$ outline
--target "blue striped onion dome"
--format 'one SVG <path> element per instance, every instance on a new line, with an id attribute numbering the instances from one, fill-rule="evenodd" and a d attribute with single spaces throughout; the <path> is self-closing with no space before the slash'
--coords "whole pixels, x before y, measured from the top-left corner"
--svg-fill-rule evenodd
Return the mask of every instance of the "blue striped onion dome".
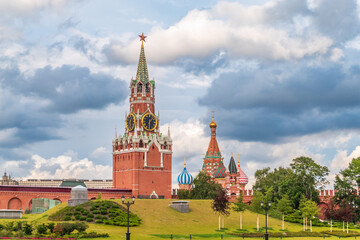
<path id="1" fill-rule="evenodd" d="M 186 168 L 185 166 L 183 170 L 178 177 L 178 184 L 192 184 L 193 180 L 193 178 L 191 174 L 186 170 Z"/>

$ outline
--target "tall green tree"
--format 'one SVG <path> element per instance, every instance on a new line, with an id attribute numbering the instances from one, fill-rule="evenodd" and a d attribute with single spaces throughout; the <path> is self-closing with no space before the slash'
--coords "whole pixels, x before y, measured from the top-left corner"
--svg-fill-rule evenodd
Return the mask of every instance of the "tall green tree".
<path id="1" fill-rule="evenodd" d="M 360 185 L 360 156 L 359 158 L 355 158 L 351 161 L 346 169 L 340 171 L 339 175 L 336 175 L 334 187 L 336 191 L 334 200 L 335 200 L 337 204 L 353 203 L 357 206 L 360 206 L 360 200 L 357 194 L 357 190 L 359 189 Z"/>
<path id="2" fill-rule="evenodd" d="M 221 185 L 212 181 L 210 176 L 207 175 L 204 171 L 200 171 L 198 175 L 195 178 L 193 182 L 194 187 L 190 192 L 190 197 L 193 199 L 212 199 L 218 195 L 218 191 L 222 189 Z"/>
<path id="3" fill-rule="evenodd" d="M 221 215 L 225 216 L 230 214 L 229 210 L 230 206 L 230 202 L 228 200 L 226 196 L 226 191 L 222 189 L 218 191 L 218 195 L 215 197 L 214 198 L 212 202 L 212 207 L 213 211 L 218 213 L 219 215 L 219 230 L 221 229 L 220 225 L 221 219 Z"/>
<path id="4" fill-rule="evenodd" d="M 247 206 L 247 204 L 243 202 L 243 197 L 241 193 L 237 199 L 237 201 L 233 203 L 234 206 L 232 208 L 234 211 L 239 212 L 240 216 L 240 222 L 239 225 L 241 230 L 242 228 L 242 214 L 245 210 Z"/>
<path id="5" fill-rule="evenodd" d="M 308 157 L 300 157 L 294 159 L 290 165 L 293 171 L 298 178 L 298 181 L 301 185 L 303 187 L 304 193 L 307 199 L 313 199 L 313 196 L 315 193 L 317 198 L 317 193 L 316 188 L 323 188 L 328 182 L 326 178 L 329 172 L 328 168 L 326 166 L 322 166 L 318 164 L 312 159 Z"/>
<path id="6" fill-rule="evenodd" d="M 286 193 L 289 197 L 289 199 L 295 209 L 299 209 L 300 200 L 302 195 L 305 194 L 306 198 L 318 202 L 319 200 L 317 189 L 323 187 L 327 182 L 326 177 L 329 171 L 326 167 L 318 164 L 310 158 L 305 157 L 294 158 L 290 167 L 285 168 L 281 167 L 272 171 L 268 168 L 257 170 L 255 174 L 256 181 L 254 186 L 254 190 L 259 191 L 263 194 L 266 194 L 272 187 L 271 201 L 276 204 Z"/>
<path id="7" fill-rule="evenodd" d="M 276 206 L 277 210 L 282 213 L 282 230 L 284 230 L 284 216 L 285 214 L 289 214 L 293 212 L 294 210 L 292 206 L 292 204 L 287 194 L 285 194 L 278 202 Z"/>
<path id="8" fill-rule="evenodd" d="M 319 207 L 318 207 L 317 203 L 311 200 L 306 200 L 302 205 L 300 209 L 301 213 L 302 211 L 302 216 L 309 219 L 310 221 L 310 230 L 312 233 L 312 219 L 315 217 L 317 217 L 320 211 Z"/>
<path id="9" fill-rule="evenodd" d="M 257 231 L 259 231 L 259 213 L 262 212 L 263 212 L 263 210 L 261 206 L 261 201 L 265 200 L 264 199 L 264 195 L 259 191 L 256 191 L 252 200 L 251 207 L 252 211 L 256 212 L 257 214 Z"/>

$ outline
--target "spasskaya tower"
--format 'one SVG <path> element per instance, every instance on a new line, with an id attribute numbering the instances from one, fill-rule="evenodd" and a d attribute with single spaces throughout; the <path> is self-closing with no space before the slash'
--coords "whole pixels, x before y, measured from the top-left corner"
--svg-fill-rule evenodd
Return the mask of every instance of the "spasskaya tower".
<path id="1" fill-rule="evenodd" d="M 130 86 L 130 96 L 129 100 L 130 106 L 129 114 L 125 113 L 125 131 L 123 136 L 117 134 L 115 129 L 115 137 L 112 142 L 113 150 L 113 188 L 119 188 L 132 189 L 132 194 L 139 198 L 171 198 L 172 145 L 172 140 L 170 136 L 170 128 L 166 136 L 160 132 L 159 127 L 160 116 L 155 114 L 155 81 L 149 78 L 144 48 L 144 44 L 146 36 L 140 34 L 141 48 L 136 77 L 135 79 L 131 79 Z"/>

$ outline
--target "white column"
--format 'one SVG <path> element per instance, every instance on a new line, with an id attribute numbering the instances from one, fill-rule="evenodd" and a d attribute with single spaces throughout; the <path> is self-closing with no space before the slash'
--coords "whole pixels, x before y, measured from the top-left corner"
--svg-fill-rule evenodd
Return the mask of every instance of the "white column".
<path id="1" fill-rule="evenodd" d="M 147 167 L 147 152 L 144 152 L 144 167 Z"/>
<path id="2" fill-rule="evenodd" d="M 163 167 L 163 153 L 161 151 L 161 167 Z"/>

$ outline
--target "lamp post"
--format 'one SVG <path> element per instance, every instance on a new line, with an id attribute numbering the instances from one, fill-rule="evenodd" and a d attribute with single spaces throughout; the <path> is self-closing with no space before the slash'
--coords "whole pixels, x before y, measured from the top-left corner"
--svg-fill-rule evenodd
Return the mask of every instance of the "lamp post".
<path id="1" fill-rule="evenodd" d="M 261 203 L 261 207 L 265 210 L 265 215 L 266 215 L 265 219 L 266 225 L 266 231 L 265 235 L 264 240 L 268 240 L 269 238 L 269 236 L 267 230 L 268 226 L 267 225 L 268 221 L 268 217 L 267 213 L 271 206 L 271 201 L 268 201 L 267 205 L 266 203 L 265 205 L 263 201 L 259 202 Z"/>
<path id="2" fill-rule="evenodd" d="M 126 240 L 130 240 L 129 224 L 129 209 L 132 204 L 134 204 L 135 200 L 135 196 L 132 196 L 132 202 L 130 201 L 125 202 L 125 198 L 124 195 L 121 197 L 122 203 L 123 204 L 127 206 L 127 227 Z"/>

